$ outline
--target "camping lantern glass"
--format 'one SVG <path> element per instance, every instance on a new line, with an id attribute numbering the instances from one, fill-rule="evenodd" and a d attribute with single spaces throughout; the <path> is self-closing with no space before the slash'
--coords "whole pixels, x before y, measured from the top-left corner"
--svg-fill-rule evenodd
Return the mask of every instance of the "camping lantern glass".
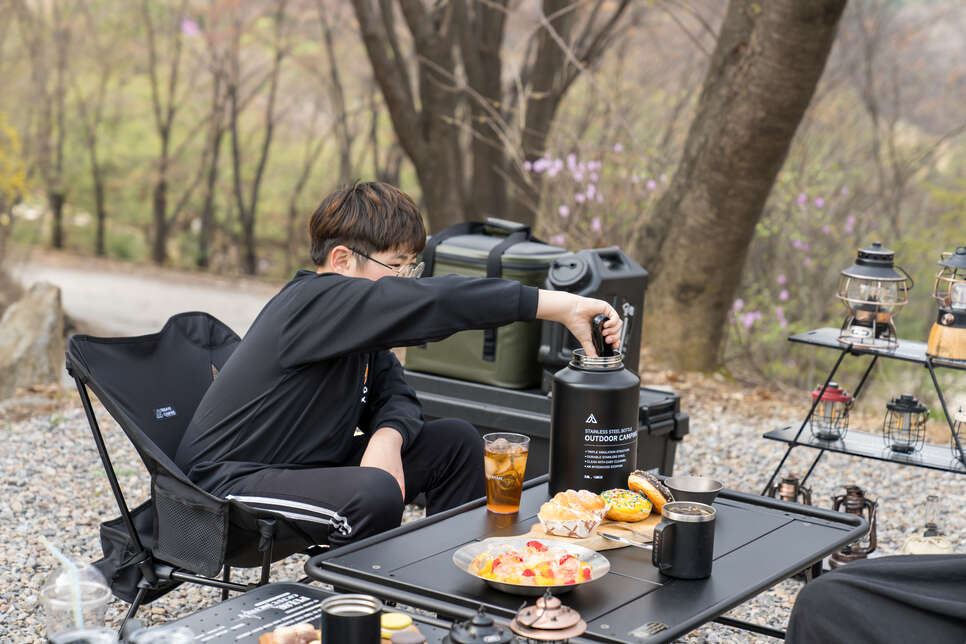
<path id="1" fill-rule="evenodd" d="M 880 242 L 874 242 L 870 246 L 859 249 L 855 263 L 841 272 L 837 295 L 847 306 L 849 313 L 842 326 L 838 341 L 847 344 L 857 344 L 892 349 L 898 345 L 897 333 L 893 321 L 895 315 L 901 307 L 907 303 L 907 293 L 914 283 L 901 266 L 897 271 L 894 262 L 894 252 L 882 246 Z"/>
<path id="2" fill-rule="evenodd" d="M 927 354 L 934 357 L 951 360 L 966 361 L 966 246 L 960 246 L 952 252 L 943 253 L 939 263 L 942 268 L 936 276 L 933 295 L 939 304 L 937 319 L 930 332 L 927 345 Z"/>
<path id="3" fill-rule="evenodd" d="M 950 446 L 954 458 L 962 460 L 962 456 L 957 446 L 957 439 L 966 451 L 966 400 L 960 400 L 953 414 L 953 431 L 954 437 L 951 436 Z"/>
<path id="4" fill-rule="evenodd" d="M 839 440 L 845 436 L 849 423 L 849 414 L 853 401 L 853 397 L 834 382 L 829 382 L 823 393 L 821 385 L 812 392 L 812 398 L 819 400 L 809 421 L 810 430 L 813 437 L 821 440 L 832 441 Z"/>
<path id="5" fill-rule="evenodd" d="M 903 394 L 891 400 L 886 406 L 887 410 L 883 423 L 883 436 L 885 443 L 892 451 L 907 454 L 921 450 L 924 443 L 926 421 L 930 411 L 911 394 Z"/>

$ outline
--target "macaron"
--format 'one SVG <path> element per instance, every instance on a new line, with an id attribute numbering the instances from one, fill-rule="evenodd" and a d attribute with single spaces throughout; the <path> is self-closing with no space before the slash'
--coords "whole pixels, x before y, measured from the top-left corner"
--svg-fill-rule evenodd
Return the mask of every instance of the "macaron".
<path id="1" fill-rule="evenodd" d="M 390 640 L 395 633 L 406 630 L 412 625 L 413 621 L 409 615 L 403 613 L 393 612 L 388 612 L 381 615 L 381 638 L 385 640 Z"/>

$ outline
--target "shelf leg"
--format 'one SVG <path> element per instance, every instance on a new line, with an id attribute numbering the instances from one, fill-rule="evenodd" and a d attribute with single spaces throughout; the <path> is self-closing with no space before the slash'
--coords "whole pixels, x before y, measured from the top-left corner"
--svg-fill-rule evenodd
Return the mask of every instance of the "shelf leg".
<path id="1" fill-rule="evenodd" d="M 954 422 L 948 411 L 945 399 L 935 373 L 932 356 L 926 356 L 926 365 L 928 369 L 941 405 L 955 445 L 960 456 L 961 463 L 966 465 L 966 453 L 964 453 L 963 447 L 955 431 Z"/>
<path id="2" fill-rule="evenodd" d="M 869 376 L 879 357 L 879 355 L 875 354 L 863 375 L 859 383 L 853 393 L 853 405 L 855 400 L 857 400 Z"/>
<path id="3" fill-rule="evenodd" d="M 842 349 L 835 364 L 826 379 L 822 387 L 818 396 L 814 398 L 810 409 L 808 413 L 795 436 L 794 440 L 789 446 L 779 464 L 771 476 L 762 493 L 762 496 L 766 495 L 771 487 L 779 471 L 786 461 L 789 455 L 811 418 L 821 399 L 833 378 L 845 356 L 852 349 L 852 345 L 848 345 Z"/>
<path id="4" fill-rule="evenodd" d="M 820 449 L 818 454 L 817 454 L 808 470 L 800 482 L 800 485 L 804 485 L 810 476 L 812 472 L 826 451 L 824 449 Z"/>

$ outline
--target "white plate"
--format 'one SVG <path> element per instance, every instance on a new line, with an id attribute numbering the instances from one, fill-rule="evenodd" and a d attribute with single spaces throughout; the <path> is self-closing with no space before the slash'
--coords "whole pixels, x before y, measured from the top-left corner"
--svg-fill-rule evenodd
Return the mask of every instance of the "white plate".
<path id="1" fill-rule="evenodd" d="M 460 569 L 496 589 L 512 594 L 530 596 L 542 596 L 548 589 L 555 594 L 559 594 L 596 580 L 607 574 L 610 569 L 609 561 L 601 554 L 585 547 L 551 539 L 535 539 L 531 537 L 511 537 L 507 538 L 494 538 L 465 545 L 453 553 L 453 563 Z M 549 547 L 561 549 L 581 561 L 591 566 L 591 575 L 589 580 L 578 582 L 574 584 L 551 586 L 512 584 L 483 578 L 470 571 L 470 564 L 481 553 L 500 553 L 508 547 L 523 550 L 529 541 L 538 541 Z"/>

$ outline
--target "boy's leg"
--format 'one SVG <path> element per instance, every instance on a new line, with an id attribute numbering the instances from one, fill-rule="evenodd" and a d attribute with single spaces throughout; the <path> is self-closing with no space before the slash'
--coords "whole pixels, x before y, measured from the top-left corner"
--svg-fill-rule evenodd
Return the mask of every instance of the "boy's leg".
<path id="1" fill-rule="evenodd" d="M 368 467 L 333 467 L 302 469 L 267 469 L 238 479 L 219 492 L 221 496 L 236 499 L 254 507 L 279 513 L 295 521 L 320 544 L 328 543 L 334 547 L 355 541 L 398 526 L 402 520 L 403 506 L 398 484 L 392 476 L 380 469 Z"/>
<path id="2" fill-rule="evenodd" d="M 485 492 L 482 439 L 473 425 L 460 419 L 449 418 L 426 422 L 416 440 L 402 456 L 406 490 L 406 503 L 411 502 L 420 492 L 425 492 L 427 501 L 427 514 L 431 515 L 483 496 Z"/>

